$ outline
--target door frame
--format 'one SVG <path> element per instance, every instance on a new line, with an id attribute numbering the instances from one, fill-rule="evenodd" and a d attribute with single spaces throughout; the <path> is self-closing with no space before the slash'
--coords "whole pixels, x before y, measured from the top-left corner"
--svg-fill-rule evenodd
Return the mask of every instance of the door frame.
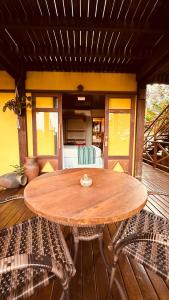
<path id="1" fill-rule="evenodd" d="M 45 93 L 42 92 L 38 93 L 32 93 L 32 127 L 33 147 L 33 156 L 37 157 L 38 160 L 42 161 L 51 159 L 52 160 L 57 160 L 57 169 L 62 169 L 62 159 L 63 161 L 62 154 L 62 94 L 60 93 L 55 93 L 49 92 L 51 93 Z M 58 112 L 58 153 L 55 155 L 38 155 L 37 150 L 37 140 L 36 121 L 36 112 Z M 56 98 L 57 96 L 58 102 L 58 107 L 56 108 L 45 108 L 47 107 L 36 108 L 36 97 L 51 97 Z"/>
<path id="2" fill-rule="evenodd" d="M 128 174 L 132 174 L 133 169 L 133 165 L 134 159 L 133 160 L 134 145 L 135 137 L 134 139 L 135 125 L 135 109 L 136 103 L 135 96 L 130 94 L 131 93 L 125 94 L 110 94 L 106 95 L 105 104 L 105 128 L 103 153 L 104 159 L 104 168 L 109 168 L 109 163 L 108 165 L 109 160 L 120 160 L 120 159 L 129 161 L 128 168 Z M 130 113 L 131 118 L 130 119 L 130 131 L 129 150 L 129 155 L 127 156 L 109 156 L 108 153 L 108 145 L 109 125 L 109 113 Z M 112 98 L 117 98 L 121 99 L 126 98 L 131 99 L 131 108 L 129 109 L 109 109 L 109 99 Z"/>

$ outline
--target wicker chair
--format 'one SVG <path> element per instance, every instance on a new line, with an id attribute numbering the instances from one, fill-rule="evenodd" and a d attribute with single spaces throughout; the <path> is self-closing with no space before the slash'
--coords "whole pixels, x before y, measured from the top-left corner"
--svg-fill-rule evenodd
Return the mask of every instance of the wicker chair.
<path id="1" fill-rule="evenodd" d="M 19 195 L 14 195 L 5 197 L 4 199 L 0 199 L 0 204 L 1 204 L 15 200 L 21 199 L 22 201 L 24 199 L 24 195 L 22 194 L 17 194 Z"/>
<path id="2" fill-rule="evenodd" d="M 110 269 L 109 265 L 107 264 L 106 259 L 104 255 L 103 248 L 103 233 L 104 225 L 98 225 L 94 226 L 80 226 L 72 227 L 72 232 L 74 240 L 74 249 L 75 247 L 74 254 L 74 263 L 76 263 L 77 256 L 78 252 L 79 242 L 82 241 L 91 241 L 97 239 L 98 239 L 101 256 L 105 265 L 107 269 Z"/>
<path id="3" fill-rule="evenodd" d="M 148 195 L 148 196 L 153 195 L 159 195 L 169 197 L 169 192 L 167 192 L 159 189 L 157 190 L 149 190 L 147 191 Z"/>
<path id="4" fill-rule="evenodd" d="M 109 248 L 113 253 L 113 259 L 112 268 L 109 287 L 108 298 L 110 300 L 112 284 L 114 280 L 116 267 L 117 265 L 119 254 L 122 252 L 130 256 L 135 260 L 156 273 L 160 276 L 165 280 L 169 279 L 169 220 L 163 218 L 147 211 L 143 209 L 140 213 L 129 219 L 121 223 L 110 244 Z M 121 295 L 123 290 L 120 290 Z"/>
<path id="5" fill-rule="evenodd" d="M 103 231 L 104 225 L 98 225 L 96 226 L 86 226 L 72 227 L 72 232 L 74 240 L 74 249 L 75 247 L 74 254 L 74 263 L 76 263 L 77 256 L 78 252 L 79 242 L 82 241 L 91 241 L 95 239 L 98 239 L 99 243 L 99 247 L 101 255 L 102 258 L 105 265 L 109 272 L 110 271 L 111 271 L 109 266 L 105 258 L 105 256 L 103 250 Z M 148 195 L 158 195 L 169 196 L 169 193 L 161 190 L 149 190 L 148 193 Z"/>
<path id="6" fill-rule="evenodd" d="M 59 225 L 46 220 L 45 218 L 34 217 L 34 218 L 11 227 L 0 230 L 0 299 L 22 299 L 34 293 L 35 288 L 47 285 L 52 278 L 58 278 L 63 288 L 63 292 L 61 298 L 69 299 L 68 287 L 70 279 L 75 273 L 75 269 Z"/>

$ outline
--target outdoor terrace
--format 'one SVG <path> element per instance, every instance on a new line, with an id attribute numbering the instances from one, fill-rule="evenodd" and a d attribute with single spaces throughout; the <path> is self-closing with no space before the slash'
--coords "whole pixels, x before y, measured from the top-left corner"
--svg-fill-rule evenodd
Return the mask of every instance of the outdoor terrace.
<path id="1" fill-rule="evenodd" d="M 70 292 L 71 300 L 102 300 L 106 299 L 106 294 L 108 287 L 108 276 L 100 256 L 97 241 L 86 243 L 81 243 L 76 266 L 77 272 L 70 285 Z M 162 279 L 138 264 L 132 262 L 132 260 L 124 256 L 121 256 L 116 275 L 118 280 L 124 289 L 126 299 L 141 300 L 151 299 L 155 300 L 160 299 L 169 299 L 169 286 Z M 0 227 L 3 228 L 27 219 L 33 216 L 32 212 L 27 208 L 22 200 L 16 200 L 0 205 Z M 169 174 L 163 172 L 158 170 L 153 170 L 153 168 L 144 164 L 142 181 L 149 190 L 164 190 L 169 192 L 168 179 L 169 181 Z M 169 203 L 167 197 L 163 196 L 154 196 L 150 195 L 148 199 L 146 209 L 167 218 L 169 217 Z M 28 300 L 54 300 L 58 299 L 61 292 L 61 289 L 57 281 L 53 281 L 45 288 L 39 290 Z M 117 227 L 113 224 L 106 227 L 104 233 L 105 248 L 104 249 L 108 260 L 111 261 L 111 256 L 107 248 L 109 242 Z M 0 199 L 2 199 L 9 194 L 20 193 L 23 191 L 21 190 L 12 190 L 11 192 L 3 191 L 0 192 Z M 115 285 L 113 288 L 112 295 L 113 299 L 120 299 L 120 295 Z M 73 245 L 68 229 L 65 229 L 65 234 L 71 250 Z"/>

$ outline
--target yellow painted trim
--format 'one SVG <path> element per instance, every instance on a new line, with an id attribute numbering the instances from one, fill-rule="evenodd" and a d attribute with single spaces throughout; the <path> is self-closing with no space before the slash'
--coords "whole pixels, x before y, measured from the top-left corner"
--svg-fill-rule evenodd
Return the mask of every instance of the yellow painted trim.
<path id="1" fill-rule="evenodd" d="M 125 98 L 121 99 L 117 98 L 109 98 L 109 109 L 131 109 L 131 98 Z"/>
<path id="2" fill-rule="evenodd" d="M 47 96 L 45 97 L 36 97 L 36 108 L 45 108 L 43 107 L 47 108 L 51 108 L 55 107 L 53 105 L 53 97 L 49 97 Z"/>
<path id="3" fill-rule="evenodd" d="M 136 92 L 137 89 L 136 76 L 135 74 L 115 73 L 101 73 L 73 72 L 35 72 L 27 72 L 26 89 L 37 90 L 56 90 L 60 91 L 65 90 L 76 91 L 79 84 L 84 85 L 84 91 L 117 91 L 121 92 L 125 91 L 132 92 Z"/>
<path id="4" fill-rule="evenodd" d="M 49 161 L 48 160 L 42 169 L 41 172 L 53 172 L 54 170 L 53 166 L 51 165 Z"/>
<path id="5" fill-rule="evenodd" d="M 117 162 L 113 169 L 113 171 L 120 172 L 118 173 L 124 172 L 124 170 L 119 162 Z"/>

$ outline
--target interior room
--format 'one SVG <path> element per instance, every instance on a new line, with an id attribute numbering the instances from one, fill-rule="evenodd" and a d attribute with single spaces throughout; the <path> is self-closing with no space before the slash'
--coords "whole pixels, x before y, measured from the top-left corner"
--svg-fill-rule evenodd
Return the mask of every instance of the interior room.
<path id="1" fill-rule="evenodd" d="M 82 167 L 93 167 L 102 168 L 104 164 L 103 159 L 103 144 L 104 138 L 105 104 L 105 99 L 104 95 L 89 95 L 71 94 L 65 93 L 62 100 L 63 102 L 63 168 Z"/>

